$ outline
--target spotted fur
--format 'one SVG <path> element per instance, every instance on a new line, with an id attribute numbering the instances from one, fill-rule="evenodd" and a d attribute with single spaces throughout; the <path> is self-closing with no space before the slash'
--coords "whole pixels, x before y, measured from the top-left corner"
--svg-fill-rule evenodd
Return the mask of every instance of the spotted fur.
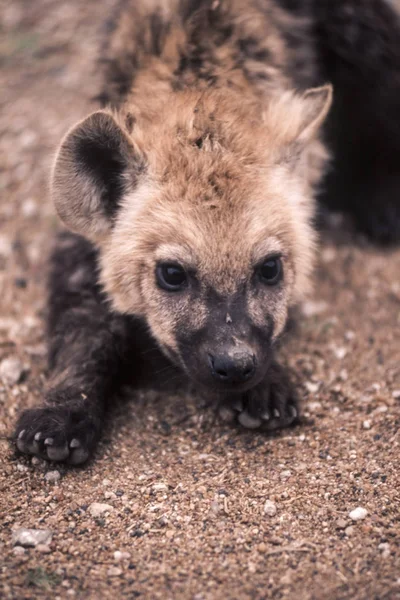
<path id="1" fill-rule="evenodd" d="M 337 166 L 347 138 L 337 131 L 337 118 L 355 111 L 352 96 L 344 107 L 347 86 L 364 91 L 387 61 L 393 77 L 390 82 L 380 78 L 387 95 L 372 94 L 378 104 L 376 116 L 367 101 L 356 123 L 363 126 L 369 116 L 368 130 L 387 154 L 400 143 L 396 128 L 391 132 L 387 148 L 382 132 L 386 103 L 390 114 L 399 82 L 400 52 L 394 42 L 399 30 L 398 17 L 384 0 L 339 0 L 333 4 L 309 0 L 122 0 L 109 22 L 102 57 L 104 84 L 99 97 L 102 108 L 73 127 L 61 143 L 53 171 L 53 198 L 60 217 L 74 233 L 62 234 L 53 255 L 49 305 L 50 377 L 45 407 L 23 413 L 16 428 L 17 446 L 21 451 L 75 464 L 85 461 L 95 448 L 109 400 L 124 382 L 143 385 L 158 372 L 182 384 L 192 382 L 244 426 L 272 429 L 289 425 L 297 418 L 296 396 L 284 369 L 275 362 L 274 349 L 285 328 L 289 308 L 310 292 L 316 244 L 315 201 L 328 164 L 330 140 Z M 399 170 L 393 168 L 382 181 L 390 191 L 387 212 L 379 205 L 379 238 L 395 238 L 400 219 L 394 193 Z M 157 279 L 158 266 L 170 263 L 181 266 L 186 274 L 185 286 L 177 292 L 166 292 Z M 270 259 L 284 274 L 271 286 L 261 278 L 261 266 Z M 332 79 L 335 85 L 334 111 L 324 136 L 322 128 L 332 103 Z M 225 382 L 232 363 L 242 379 Z M 382 221 L 395 214 L 385 236 Z M 375 187 L 383 172 L 374 171 Z M 351 167 L 345 163 L 344 180 Z"/>

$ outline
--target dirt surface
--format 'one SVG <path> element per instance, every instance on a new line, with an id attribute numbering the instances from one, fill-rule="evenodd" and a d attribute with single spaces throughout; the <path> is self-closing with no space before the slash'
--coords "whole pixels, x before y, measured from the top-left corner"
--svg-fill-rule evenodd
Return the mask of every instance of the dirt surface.
<path id="1" fill-rule="evenodd" d="M 335 217 L 322 251 L 315 296 L 300 309 L 297 331 L 288 337 L 283 356 L 297 373 L 304 414 L 302 426 L 271 436 L 232 428 L 214 419 L 213 411 L 185 398 L 140 394 L 128 404 L 117 406 L 94 462 L 84 468 L 73 470 L 14 455 L 7 439 L 19 410 L 40 403 L 46 368 L 43 314 L 45 306 L 45 261 L 57 222 L 46 190 L 52 151 L 68 127 L 94 107 L 89 100 L 98 90 L 95 62 L 98 28 L 113 1 L 5 0 L 0 6 L 0 128 L 1 142 L 0 177 L 0 372 L 4 373 L 0 386 L 0 598 L 156 598 L 204 600 L 225 598 L 400 599 L 400 467 L 399 462 L 400 378 L 400 250 L 382 252 L 368 245 Z M 19 527 L 51 530 L 53 539 L 28 550 L 13 545 L 12 534 Z M 355 521 L 348 514 L 358 506 L 368 511 L 364 519 Z M 96 509 L 93 503 L 107 503 L 108 510 Z M 10 357 L 19 361 L 1 363 Z"/>

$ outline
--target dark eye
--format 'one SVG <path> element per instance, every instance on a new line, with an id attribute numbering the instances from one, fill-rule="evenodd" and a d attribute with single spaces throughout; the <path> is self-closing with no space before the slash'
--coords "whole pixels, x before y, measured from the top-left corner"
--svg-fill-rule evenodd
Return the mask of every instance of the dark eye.
<path id="1" fill-rule="evenodd" d="M 156 276 L 159 286 L 168 291 L 178 291 L 182 289 L 187 282 L 187 276 L 185 270 L 179 265 L 172 263 L 162 263 L 157 266 L 156 271 Z"/>
<path id="2" fill-rule="evenodd" d="M 260 266 L 259 271 L 260 277 L 262 282 L 268 285 L 274 285 L 278 283 L 282 279 L 283 271 L 281 259 L 278 257 L 274 258 L 269 258 Z"/>

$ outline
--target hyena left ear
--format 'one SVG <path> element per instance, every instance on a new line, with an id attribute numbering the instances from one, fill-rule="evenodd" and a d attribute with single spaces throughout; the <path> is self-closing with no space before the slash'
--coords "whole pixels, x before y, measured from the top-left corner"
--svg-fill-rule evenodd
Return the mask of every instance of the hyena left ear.
<path id="1" fill-rule="evenodd" d="M 301 98 L 302 105 L 297 141 L 306 143 L 316 137 L 318 131 L 326 118 L 332 103 L 333 93 L 332 85 L 328 84 L 321 87 L 308 89 Z"/>
<path id="2" fill-rule="evenodd" d="M 52 195 L 58 214 L 67 226 L 74 231 L 96 241 L 105 235 L 110 229 L 124 194 L 136 186 L 138 177 L 145 168 L 145 161 L 128 136 L 110 113 L 99 111 L 90 115 L 71 129 L 62 142 L 55 161 L 52 182 Z"/>

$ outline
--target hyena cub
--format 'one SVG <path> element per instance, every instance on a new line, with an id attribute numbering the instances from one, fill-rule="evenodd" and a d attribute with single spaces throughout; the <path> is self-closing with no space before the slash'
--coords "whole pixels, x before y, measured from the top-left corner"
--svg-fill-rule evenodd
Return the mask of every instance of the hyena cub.
<path id="1" fill-rule="evenodd" d="M 343 60 L 355 79 L 364 82 L 375 73 L 367 50 L 374 42 L 374 28 L 365 26 L 379 14 L 381 31 L 392 31 L 395 15 L 384 2 L 333 2 L 314 10 L 312 2 L 265 0 L 128 0 L 111 26 L 106 51 L 106 80 L 101 99 L 104 107 L 73 127 L 61 143 L 53 171 L 52 193 L 59 216 L 73 233 L 62 233 L 52 259 L 49 310 L 49 358 L 51 375 L 44 406 L 23 412 L 14 433 L 19 451 L 78 465 L 90 456 L 99 437 L 107 405 L 116 390 L 127 381 L 140 385 L 160 374 L 192 383 L 246 428 L 274 429 L 292 424 L 298 415 L 295 397 L 284 369 L 274 360 L 274 348 L 285 327 L 289 308 L 308 292 L 315 254 L 314 199 L 329 155 L 321 139 L 321 128 L 332 103 L 332 87 L 324 81 L 341 77 L 333 65 L 335 29 L 343 28 L 336 61 L 355 50 L 353 65 Z M 364 109 L 372 136 L 385 128 L 383 115 L 393 111 L 389 96 L 378 120 Z M 397 227 L 399 222 L 382 216 L 385 226 Z M 338 145 L 331 126 L 332 145 Z M 382 86 L 396 86 L 382 78 Z M 387 58 L 383 49 L 376 61 Z M 379 96 L 373 85 L 369 94 Z"/>

